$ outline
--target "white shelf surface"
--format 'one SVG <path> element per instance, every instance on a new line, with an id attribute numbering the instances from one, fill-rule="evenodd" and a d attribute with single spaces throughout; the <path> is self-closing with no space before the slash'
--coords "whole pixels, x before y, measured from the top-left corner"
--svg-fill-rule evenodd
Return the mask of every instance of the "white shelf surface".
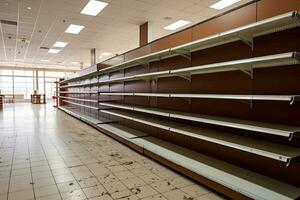
<path id="1" fill-rule="evenodd" d="M 100 128 L 113 133 L 114 134 L 122 138 L 127 140 L 136 138 L 148 136 L 148 134 L 131 128 L 115 123 L 113 124 L 99 124 L 98 127 L 100 127 Z"/>
<path id="2" fill-rule="evenodd" d="M 90 116 L 88 116 L 71 108 L 66 108 L 65 106 L 63 107 L 59 106 L 61 107 L 58 108 L 73 116 L 88 123 L 93 125 L 97 125 L 104 124 L 112 122 L 111 120 L 101 117 L 98 119 L 96 119 Z"/>
<path id="3" fill-rule="evenodd" d="M 100 92 L 99 94 L 103 96 L 135 96 L 156 97 L 177 98 L 190 98 L 209 99 L 213 99 L 234 100 L 238 100 L 269 101 L 285 101 L 290 102 L 291 105 L 297 97 L 300 97 L 300 95 L 261 95 L 233 94 L 194 94 L 174 93 L 106 93 Z"/>
<path id="4" fill-rule="evenodd" d="M 76 98 L 69 97 L 59 96 L 59 98 L 63 99 L 67 99 L 80 101 L 85 102 L 92 102 L 96 103 L 99 101 L 97 100 L 84 99 Z"/>
<path id="5" fill-rule="evenodd" d="M 186 120 L 203 123 L 214 125 L 227 127 L 239 129 L 243 130 L 260 132 L 261 133 L 274 135 L 278 136 L 285 137 L 291 140 L 295 135 L 300 135 L 300 127 L 287 125 L 278 124 L 262 122 L 247 120 L 237 119 L 225 117 L 214 116 L 201 114 L 182 112 L 163 109 L 144 107 L 131 105 L 127 105 L 114 103 L 100 103 L 100 105 L 109 107 L 113 108 L 122 109 L 139 112 L 151 114 L 160 116 L 173 118 Z"/>
<path id="6" fill-rule="evenodd" d="M 99 83 L 97 82 L 92 82 L 94 83 L 89 83 L 77 84 L 73 84 L 61 86 L 58 87 L 60 88 L 66 88 L 79 87 L 83 87 L 96 85 Z"/>
<path id="7" fill-rule="evenodd" d="M 99 108 L 95 107 L 82 104 L 76 103 L 71 101 L 63 100 L 63 102 L 69 103 L 75 105 L 88 108 L 96 110 L 99 110 Z"/>
<path id="8" fill-rule="evenodd" d="M 144 124 L 159 128 L 180 134 L 195 138 L 216 144 L 232 148 L 265 157 L 279 161 L 284 162 L 288 165 L 292 159 L 300 156 L 300 148 L 292 147 L 263 141 L 246 137 L 234 135 L 235 134 L 226 133 L 198 127 L 185 125 L 180 123 L 172 122 L 167 120 L 150 117 L 139 114 L 131 113 L 122 111 L 114 110 L 101 110 L 101 112 L 119 117 Z"/>
<path id="9" fill-rule="evenodd" d="M 131 81 L 138 80 L 148 80 L 166 77 L 176 77 L 174 76 L 182 77 L 190 79 L 191 75 L 211 73 L 240 70 L 249 74 L 253 69 L 262 68 L 284 66 L 299 64 L 300 62 L 300 54 L 296 52 L 290 52 L 286 53 L 271 55 L 245 59 L 216 63 L 190 67 L 173 70 L 170 70 L 155 72 L 140 74 L 131 76 L 112 79 L 99 81 L 99 84 L 106 84 L 110 83 Z"/>
<path id="10" fill-rule="evenodd" d="M 298 12 L 294 11 L 270 18 L 257 22 L 253 23 L 237 28 L 200 39 L 183 45 L 153 53 L 133 59 L 128 61 L 99 70 L 99 73 L 106 73 L 138 65 L 143 64 L 173 56 L 179 55 L 183 53 L 191 52 L 212 47 L 240 40 L 252 43 L 253 38 L 264 35 L 289 29 L 300 26 L 300 18 Z"/>

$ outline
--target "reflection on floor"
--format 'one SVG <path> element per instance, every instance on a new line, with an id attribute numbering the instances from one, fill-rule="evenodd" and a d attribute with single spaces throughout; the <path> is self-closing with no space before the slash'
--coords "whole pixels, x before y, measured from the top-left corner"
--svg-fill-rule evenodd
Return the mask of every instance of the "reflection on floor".
<path id="1" fill-rule="evenodd" d="M 29 200 L 33 199 L 46 200 L 66 199 L 75 200 L 87 199 L 100 200 L 123 199 L 132 200 L 139 199 L 148 200 L 152 199 L 187 200 L 222 199 L 204 187 L 141 155 L 85 124 L 66 114 L 56 109 L 51 105 L 12 104 L 4 106 L 0 114 L 0 200 Z"/>

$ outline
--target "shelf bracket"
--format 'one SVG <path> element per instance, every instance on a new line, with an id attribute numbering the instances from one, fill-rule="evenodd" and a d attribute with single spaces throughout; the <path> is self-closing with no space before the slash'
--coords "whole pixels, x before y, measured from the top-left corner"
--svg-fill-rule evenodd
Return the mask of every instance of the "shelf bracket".
<path id="1" fill-rule="evenodd" d="M 300 100 L 300 96 L 294 96 L 291 98 L 290 105 L 292 105 L 296 102 Z"/>
<path id="2" fill-rule="evenodd" d="M 238 100 L 241 102 L 246 104 L 250 106 L 251 110 L 253 107 L 253 100 L 252 99 L 250 100 Z"/>
<path id="3" fill-rule="evenodd" d="M 249 34 L 245 34 L 237 33 L 237 36 L 246 44 L 250 47 L 253 52 L 254 49 L 254 42 L 253 37 Z"/>
<path id="4" fill-rule="evenodd" d="M 171 52 L 179 55 L 183 57 L 184 58 L 185 58 L 191 62 L 191 52 L 188 50 L 176 50 L 178 51 L 171 50 Z"/>
<path id="5" fill-rule="evenodd" d="M 295 22 L 300 26 L 300 15 L 297 13 L 294 17 Z"/>
<path id="6" fill-rule="evenodd" d="M 286 163 L 286 167 L 288 167 L 290 165 L 291 159 L 292 158 L 288 158 Z"/>
<path id="7" fill-rule="evenodd" d="M 250 76 L 252 80 L 253 78 L 253 69 L 251 65 L 250 66 L 242 67 L 237 68 L 237 69 L 246 74 Z"/>
<path id="8" fill-rule="evenodd" d="M 178 75 L 178 77 L 180 77 L 184 79 L 189 81 L 190 83 L 191 81 L 191 75 Z"/>

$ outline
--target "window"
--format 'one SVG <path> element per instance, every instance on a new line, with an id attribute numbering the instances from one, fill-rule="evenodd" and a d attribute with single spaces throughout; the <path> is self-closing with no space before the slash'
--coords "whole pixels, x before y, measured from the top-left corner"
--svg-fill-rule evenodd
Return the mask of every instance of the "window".
<path id="1" fill-rule="evenodd" d="M 0 70 L 0 93 L 10 95 L 15 95 L 15 100 L 16 102 L 24 100 L 29 100 L 31 95 L 36 87 L 36 71 L 28 70 Z M 38 71 L 38 89 L 40 94 L 46 94 L 46 98 L 50 98 L 54 95 L 55 91 L 55 86 L 54 82 L 65 76 L 67 72 Z"/>

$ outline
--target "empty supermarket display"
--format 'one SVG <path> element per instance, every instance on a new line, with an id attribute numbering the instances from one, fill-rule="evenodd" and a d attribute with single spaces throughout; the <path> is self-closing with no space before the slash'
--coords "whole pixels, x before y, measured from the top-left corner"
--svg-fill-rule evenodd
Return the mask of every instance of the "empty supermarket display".
<path id="1" fill-rule="evenodd" d="M 67 76 L 59 82 L 59 109 L 83 121 L 141 153 L 154 159 L 233 199 L 297 199 L 300 195 L 299 159 L 300 155 L 299 141 L 300 131 L 300 109 L 299 105 L 300 95 L 299 81 L 300 51 L 299 39 L 300 25 L 300 13 L 291 6 L 285 9 L 275 9 L 265 13 L 269 4 L 263 1 L 253 3 L 148 44 L 144 46 Z M 227 20 L 237 16 L 242 17 L 256 16 L 253 22 L 243 19 L 238 22 Z M 205 30 L 205 28 L 219 25 L 225 21 L 233 24 L 216 28 L 212 31 Z M 192 35 L 186 40 L 188 34 Z"/>

